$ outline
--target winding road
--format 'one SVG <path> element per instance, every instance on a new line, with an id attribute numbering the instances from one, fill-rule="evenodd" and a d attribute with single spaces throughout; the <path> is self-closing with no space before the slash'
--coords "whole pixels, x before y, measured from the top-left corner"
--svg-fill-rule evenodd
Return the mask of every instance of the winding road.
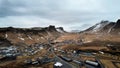
<path id="1" fill-rule="evenodd" d="M 52 47 L 50 48 L 52 53 L 54 54 L 55 58 L 55 62 L 60 62 L 64 65 L 60 68 L 76 68 L 76 67 L 69 63 L 65 61 L 59 57 L 55 54 L 53 49 L 54 49 L 52 44 L 49 42 L 49 45 Z"/>

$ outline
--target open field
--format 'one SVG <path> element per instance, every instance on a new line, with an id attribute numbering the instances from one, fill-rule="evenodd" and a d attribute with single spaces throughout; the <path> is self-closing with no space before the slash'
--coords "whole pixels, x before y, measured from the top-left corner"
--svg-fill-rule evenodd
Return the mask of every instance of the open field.
<path id="1" fill-rule="evenodd" d="M 112 62 L 112 60 L 110 60 L 100 59 L 101 63 L 106 67 L 104 68 L 116 68 L 116 67 Z"/>

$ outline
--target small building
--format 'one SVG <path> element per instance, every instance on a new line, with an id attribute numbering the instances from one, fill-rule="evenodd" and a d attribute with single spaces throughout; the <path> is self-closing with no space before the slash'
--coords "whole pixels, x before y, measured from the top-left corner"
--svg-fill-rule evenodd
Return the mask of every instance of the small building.
<path id="1" fill-rule="evenodd" d="M 64 65 L 60 62 L 56 62 L 54 65 L 54 67 L 62 67 Z"/>

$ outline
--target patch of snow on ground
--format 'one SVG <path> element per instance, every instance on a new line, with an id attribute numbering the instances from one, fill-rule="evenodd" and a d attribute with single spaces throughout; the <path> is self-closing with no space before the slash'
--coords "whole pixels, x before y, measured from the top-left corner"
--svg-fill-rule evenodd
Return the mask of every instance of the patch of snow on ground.
<path id="1" fill-rule="evenodd" d="M 26 39 L 18 37 L 20 40 L 24 41 Z"/>
<path id="2" fill-rule="evenodd" d="M 104 52 L 100 51 L 99 52 L 99 53 L 104 54 Z"/>
<path id="3" fill-rule="evenodd" d="M 33 40 L 31 36 L 28 35 L 28 38 L 31 40 Z"/>
<path id="4" fill-rule="evenodd" d="M 23 41 L 26 39 L 22 38 L 21 34 L 18 34 L 18 39 L 19 39 Z"/>
<path id="5" fill-rule="evenodd" d="M 41 37 L 41 39 L 44 39 L 44 37 Z"/>
<path id="6" fill-rule="evenodd" d="M 89 43 L 93 41 L 91 41 L 86 41 L 83 43 Z"/>
<path id="7" fill-rule="evenodd" d="M 8 38 L 8 34 L 6 32 L 5 37 L 6 38 Z"/>

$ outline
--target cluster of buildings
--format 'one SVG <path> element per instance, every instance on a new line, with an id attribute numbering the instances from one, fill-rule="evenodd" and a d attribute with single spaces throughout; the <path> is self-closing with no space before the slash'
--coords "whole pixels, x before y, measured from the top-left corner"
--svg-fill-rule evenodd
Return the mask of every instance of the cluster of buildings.
<path id="1" fill-rule="evenodd" d="M 23 56 L 30 56 L 35 54 L 43 49 L 44 49 L 44 44 L 32 44 L 34 45 L 30 45 L 21 49 L 20 51 L 21 51 Z"/>
<path id="2" fill-rule="evenodd" d="M 16 49 L 19 49 L 15 46 L 12 46 L 8 47 L 0 47 L 0 60 L 9 59 L 15 59 L 16 57 L 16 56 L 20 55 L 20 52 Z"/>
<path id="3" fill-rule="evenodd" d="M 32 59 L 27 59 L 23 62 L 27 65 L 34 65 L 45 64 L 51 62 L 55 61 L 54 60 L 53 58 L 50 58 L 46 56 L 44 57 L 40 57 Z"/>
<path id="4" fill-rule="evenodd" d="M 34 44 L 32 45 L 27 46 L 23 47 L 17 46 L 12 46 L 6 47 L 8 46 L 4 47 L 0 47 L 0 60 L 10 59 L 14 59 L 12 58 L 16 59 L 17 56 L 31 56 L 35 54 L 41 50 L 44 49 L 44 45 L 42 44 Z"/>

